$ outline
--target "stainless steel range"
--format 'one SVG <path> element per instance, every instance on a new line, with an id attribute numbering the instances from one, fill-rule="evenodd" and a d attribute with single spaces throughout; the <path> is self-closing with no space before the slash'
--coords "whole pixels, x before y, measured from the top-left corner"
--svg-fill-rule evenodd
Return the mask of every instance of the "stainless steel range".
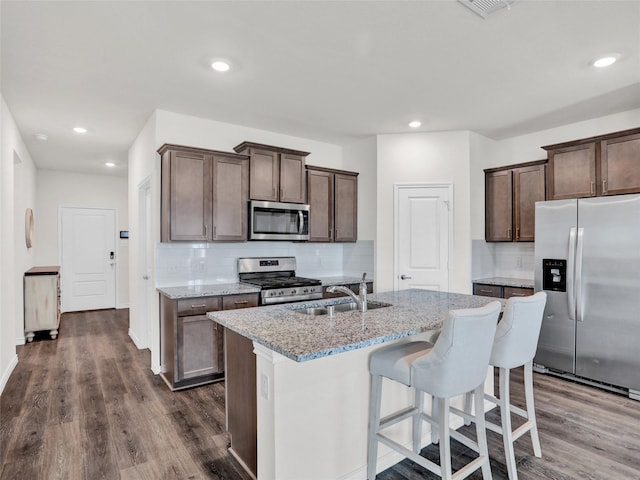
<path id="1" fill-rule="evenodd" d="M 261 288 L 260 297 L 260 304 L 264 305 L 320 299 L 322 298 L 322 288 L 320 280 L 295 276 L 296 262 L 296 257 L 251 257 L 251 258 L 238 258 L 238 267 L 239 279 L 241 283 L 250 284 Z"/>

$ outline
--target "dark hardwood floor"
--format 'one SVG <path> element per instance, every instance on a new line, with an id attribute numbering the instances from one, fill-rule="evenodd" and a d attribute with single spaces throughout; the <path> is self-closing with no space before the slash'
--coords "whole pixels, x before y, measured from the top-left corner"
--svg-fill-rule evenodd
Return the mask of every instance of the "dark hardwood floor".
<path id="1" fill-rule="evenodd" d="M 63 314 L 59 338 L 55 342 L 39 335 L 35 342 L 18 348 L 19 361 L 0 399 L 0 480 L 66 479 L 132 479 L 154 480 L 173 479 L 249 479 L 238 464 L 227 452 L 228 437 L 225 431 L 224 382 L 173 393 L 150 370 L 149 351 L 138 351 L 128 336 L 128 313 L 125 309 Z M 543 458 L 534 458 L 528 434 L 516 442 L 519 480 L 547 479 L 565 480 L 640 480 L 640 403 L 612 393 L 549 376 L 534 374 L 535 396 Z M 377 475 L 379 480 L 434 479 L 439 478 L 407 460 Z M 501 437 L 488 431 L 493 479 L 507 480 Z M 516 405 L 524 405 L 520 371 L 512 375 L 512 395 Z M 454 442 L 454 469 L 474 454 Z M 422 451 L 427 458 L 438 459 L 437 447 L 430 446 Z M 488 415 L 497 422 L 497 408 Z M 481 479 L 480 471 L 468 478 Z"/>
<path id="2" fill-rule="evenodd" d="M 59 338 L 53 341 L 41 335 L 32 343 L 18 348 L 19 361 L 0 399 L 0 464 L 2 480 L 73 479 L 246 479 L 250 478 L 227 452 L 228 437 L 225 431 L 224 383 L 219 383 L 172 393 L 160 378 L 151 372 L 149 351 L 137 349 L 128 336 L 128 310 L 104 310 L 63 314 Z"/>

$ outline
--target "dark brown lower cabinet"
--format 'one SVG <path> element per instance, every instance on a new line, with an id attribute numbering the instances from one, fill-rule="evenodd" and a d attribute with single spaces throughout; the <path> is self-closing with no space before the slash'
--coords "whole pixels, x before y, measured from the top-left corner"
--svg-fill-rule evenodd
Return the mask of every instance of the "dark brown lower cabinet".
<path id="1" fill-rule="evenodd" d="M 257 411 L 256 360 L 253 351 L 253 343 L 250 339 L 225 328 L 226 370 L 227 378 L 225 382 L 227 413 L 227 429 L 230 435 L 231 445 L 229 451 L 243 466 L 243 467 L 257 477 Z"/>
<path id="2" fill-rule="evenodd" d="M 530 288 L 514 287 L 499 285 L 477 283 L 473 283 L 473 295 L 477 295 L 500 298 L 509 298 L 513 296 L 528 296 L 534 294 L 534 289 Z"/>
<path id="3" fill-rule="evenodd" d="M 175 300 L 160 294 L 161 348 L 161 376 L 172 390 L 179 390 L 224 379 L 224 343 L 223 328 L 208 318 L 206 312 L 258 306 L 258 293 L 223 296 L 199 297 Z"/>

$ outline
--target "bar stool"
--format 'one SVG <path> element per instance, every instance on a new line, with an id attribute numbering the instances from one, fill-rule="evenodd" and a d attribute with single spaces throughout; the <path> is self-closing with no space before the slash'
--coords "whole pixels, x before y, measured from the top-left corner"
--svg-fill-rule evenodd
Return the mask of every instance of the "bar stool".
<path id="1" fill-rule="evenodd" d="M 524 297 L 511 297 L 507 301 L 503 316 L 498 325 L 489 364 L 499 368 L 499 398 L 484 393 L 484 398 L 500 407 L 501 417 L 501 426 L 486 421 L 486 428 L 503 436 L 505 455 L 509 479 L 514 480 L 518 479 L 514 450 L 514 442 L 524 434 L 530 431 L 534 454 L 537 458 L 542 456 L 535 414 L 533 391 L 533 375 L 532 366 L 537 346 L 546 300 L 546 293 L 539 292 L 532 296 Z M 524 380 L 526 411 L 510 404 L 509 382 L 510 369 L 524 366 Z M 473 418 L 471 414 L 471 394 L 466 394 L 464 412 L 451 408 L 452 412 L 464 416 L 467 425 Z M 511 425 L 511 412 L 525 419 L 524 423 L 514 431 Z"/>
<path id="2" fill-rule="evenodd" d="M 481 467 L 484 480 L 491 480 L 491 475 L 485 429 L 482 394 L 501 304 L 495 300 L 482 308 L 452 310 L 443 324 L 442 331 L 435 344 L 424 342 L 411 342 L 380 349 L 370 356 L 371 381 L 367 470 L 367 480 L 375 480 L 378 442 L 381 442 L 446 480 L 468 476 L 472 472 Z M 476 390 L 476 423 L 477 439 L 476 443 L 449 428 L 449 398 Z M 380 420 L 380 411 L 383 376 L 415 389 L 414 405 Z M 423 419 L 440 431 L 440 465 L 420 456 Z M 474 445 L 480 456 L 452 475 L 450 448 L 450 435 L 468 446 Z M 408 418 L 412 419 L 412 451 L 381 433 L 381 430 Z M 438 405 L 437 419 L 424 413 L 424 393 L 430 394 Z"/>

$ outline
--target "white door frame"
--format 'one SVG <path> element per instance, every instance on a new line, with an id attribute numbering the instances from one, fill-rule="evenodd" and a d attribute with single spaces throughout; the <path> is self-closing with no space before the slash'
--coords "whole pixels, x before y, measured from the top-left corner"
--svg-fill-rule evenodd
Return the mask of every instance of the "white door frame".
<path id="1" fill-rule="evenodd" d="M 136 271 L 136 290 L 138 298 L 138 332 L 143 338 L 136 338 L 134 342 L 138 348 L 149 348 L 151 339 L 151 328 L 152 322 L 151 315 L 154 291 L 150 286 L 154 283 L 153 266 L 153 243 L 151 223 L 151 213 L 148 209 L 147 199 L 151 203 L 151 176 L 147 176 L 138 185 L 138 222 L 137 249 L 138 263 Z M 130 330 L 130 337 L 134 333 Z"/>
<path id="2" fill-rule="evenodd" d="M 118 209 L 111 206 L 105 207 L 93 205 L 91 206 L 72 204 L 67 204 L 63 205 L 59 205 L 58 212 L 58 263 L 62 268 L 63 264 L 63 254 L 62 256 L 63 247 L 62 243 L 63 237 L 62 225 L 63 217 L 63 210 L 68 208 L 77 209 L 113 210 L 114 214 L 114 233 L 118 232 Z M 119 252 L 117 239 L 114 234 L 114 243 L 116 266 L 114 278 L 114 304 L 113 309 L 117 308 L 118 302 L 118 282 L 119 260 L 120 251 Z M 61 300 L 61 313 L 65 313 L 64 305 Z M 61 275 L 64 275 L 64 273 L 61 268 Z"/>
<path id="3" fill-rule="evenodd" d="M 394 183 L 394 238 L 393 242 L 394 248 L 394 262 L 393 266 L 394 284 L 394 290 L 399 290 L 399 258 L 400 254 L 399 247 L 399 217 L 400 195 L 401 190 L 409 188 L 445 188 L 448 190 L 450 202 L 448 206 L 449 225 L 448 232 L 448 266 L 447 291 L 451 291 L 451 273 L 453 269 L 454 258 L 453 251 L 454 240 L 453 242 L 454 206 L 454 188 L 453 183 Z"/>

